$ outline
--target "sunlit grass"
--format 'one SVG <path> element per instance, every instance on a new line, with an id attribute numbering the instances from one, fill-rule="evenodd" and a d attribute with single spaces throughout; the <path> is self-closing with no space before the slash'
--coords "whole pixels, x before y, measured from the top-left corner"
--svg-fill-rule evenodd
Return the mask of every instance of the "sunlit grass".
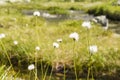
<path id="1" fill-rule="evenodd" d="M 75 49 L 79 52 L 83 51 L 81 49 L 81 48 L 86 47 L 87 42 L 86 41 L 87 33 L 86 29 L 82 27 L 79 23 L 81 23 L 81 21 L 65 21 L 68 23 L 63 22 L 59 23 L 59 26 L 56 26 L 44 25 L 44 21 L 43 23 L 40 19 L 40 23 L 38 20 L 38 24 L 37 28 L 39 37 L 39 45 L 41 47 L 41 52 L 37 54 L 39 55 L 43 55 L 43 56 L 47 54 L 52 54 L 52 50 L 54 49 L 52 45 L 58 38 L 62 38 L 64 42 L 60 43 L 60 49 L 58 49 L 57 54 L 59 53 L 60 55 L 65 54 L 71 54 L 72 52 L 71 53 L 72 46 L 70 46 L 71 44 L 71 40 L 69 38 L 69 34 L 73 32 L 78 32 L 80 35 L 80 40 L 76 43 L 77 49 Z M 34 55 L 35 50 L 35 46 L 37 46 L 38 45 L 37 42 L 38 38 L 36 32 L 36 30 L 34 24 L 33 26 L 34 22 L 28 22 L 30 21 L 34 21 L 32 17 L 27 17 L 21 16 L 21 21 L 19 17 L 17 18 L 16 16 L 16 21 L 11 21 L 9 19 L 5 25 L 5 23 L 3 24 L 4 26 L 5 27 L 1 28 L 1 32 L 6 34 L 6 38 L 2 40 L 5 44 L 6 47 L 9 53 L 9 50 L 13 50 L 13 52 L 10 54 L 14 54 L 14 51 L 14 50 L 18 49 L 18 54 L 23 54 L 20 49 L 24 48 L 26 52 L 26 55 Z M 99 47 L 101 47 L 103 46 L 107 48 L 107 47 L 109 43 L 110 45 L 111 41 L 116 41 L 112 43 L 109 47 L 109 48 L 113 48 L 118 47 L 119 42 L 118 42 L 116 37 L 115 39 L 112 35 L 112 32 L 109 31 L 105 32 L 104 31 L 100 26 L 92 25 L 94 27 L 90 29 L 90 44 L 98 44 Z M 15 45 L 13 43 L 14 40 L 17 40 L 19 43 L 16 49 L 14 49 Z M 4 21 L 6 17 L 4 17 L 1 21 L 5 22 Z M 104 51 L 105 48 L 100 48 L 100 50 Z M 75 23 L 75 27 L 73 22 L 75 22 L 80 25 L 77 25 Z M 8 25 L 7 23 L 9 23 L 11 22 L 11 26 Z M 29 23 L 28 24 L 26 27 L 25 23 Z M 7 25 L 9 26 L 7 29 L 6 26 Z M 64 59 L 66 56 L 63 57 L 63 58 Z M 28 21 L 25 20 L 27 19 Z M 104 45 L 103 43 L 104 41 Z M 82 54 L 81 52 L 80 54 Z M 85 55 L 84 53 L 83 55 Z"/>
<path id="2" fill-rule="evenodd" d="M 115 37 L 113 32 L 111 30 L 105 31 L 98 25 L 92 22 L 91 24 L 91 28 L 88 30 L 87 28 L 83 27 L 82 26 L 83 21 L 79 20 L 66 20 L 62 22 L 59 22 L 55 25 L 50 25 L 52 24 L 46 22 L 42 17 L 28 16 L 23 15 L 18 12 L 15 15 L 15 12 L 11 10 L 10 14 L 1 12 L 0 19 L 0 34 L 3 33 L 6 35 L 5 38 L 0 39 L 4 44 L 4 49 L 3 49 L 1 44 L 0 49 L 0 63 L 9 66 L 8 64 L 9 64 L 6 54 L 7 53 L 10 58 L 10 60 L 13 65 L 13 67 L 19 71 L 22 69 L 26 71 L 28 67 L 31 63 L 35 65 L 35 71 L 31 72 L 26 72 L 29 76 L 32 75 L 36 78 L 35 79 L 41 75 L 43 80 L 45 80 L 47 73 L 49 70 L 49 66 L 53 67 L 52 68 L 50 72 L 50 75 L 49 80 L 51 80 L 51 76 L 53 75 L 52 71 L 54 70 L 57 65 L 56 64 L 60 62 L 64 65 L 64 80 L 66 79 L 66 74 L 65 67 L 66 69 L 69 65 L 69 68 L 74 71 L 76 78 L 76 80 L 78 79 L 78 75 L 77 74 L 82 72 L 85 73 L 84 70 L 88 70 L 91 69 L 91 73 L 87 73 L 94 77 L 95 72 L 97 75 L 100 71 L 101 72 L 105 73 L 105 71 L 109 73 L 114 73 L 116 69 L 117 70 L 120 65 L 120 59 L 119 61 L 120 55 L 119 56 L 120 48 L 119 50 L 120 44 L 120 37 Z M 41 3 L 42 6 L 47 6 L 48 9 L 51 4 L 54 6 L 60 7 L 66 4 L 66 6 L 64 6 L 64 9 L 68 9 L 73 8 L 73 5 L 77 10 L 77 7 L 83 5 L 82 3 L 77 3 L 73 4 L 69 3 L 57 3 L 57 5 L 53 3 L 49 3 L 43 4 Z M 91 46 L 92 45 L 97 45 L 98 50 L 95 54 L 90 57 L 89 50 L 89 46 Z M 80 39 L 75 42 L 71 38 L 70 40 L 69 35 L 74 32 L 75 32 L 79 34 L 79 38 Z M 0 74 L 2 73 L 3 76 L 0 76 L 0 78 L 6 78 L 4 76 L 10 76 L 3 74 L 7 74 L 5 70 L 3 70 L 4 66 L 3 65 L 0 69 Z M 18 75 L 22 75 L 24 79 L 25 78 L 24 74 L 18 73 Z M 62 41 L 58 43 L 58 39 L 62 39 Z M 57 42 L 57 46 L 56 48 L 56 44 L 54 45 L 53 45 L 54 42 Z M 7 67 L 8 69 L 5 69 L 7 70 L 11 67 Z M 42 74 L 37 73 L 42 72 Z M 45 70 L 43 69 L 45 66 Z"/>

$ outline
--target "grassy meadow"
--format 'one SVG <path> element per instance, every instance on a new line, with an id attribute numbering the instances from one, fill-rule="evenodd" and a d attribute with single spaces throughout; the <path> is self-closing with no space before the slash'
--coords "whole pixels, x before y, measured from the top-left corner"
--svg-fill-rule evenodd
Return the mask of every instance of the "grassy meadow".
<path id="1" fill-rule="evenodd" d="M 106 15 L 107 17 L 108 18 L 112 20 L 114 20 L 118 21 L 116 20 L 120 21 L 120 7 L 115 5 L 112 5 L 112 3 L 107 4 L 109 3 L 106 3 L 102 4 L 98 4 L 100 5 L 90 7 L 87 12 L 91 14 L 94 14 L 95 16 L 100 15 Z"/>
<path id="2" fill-rule="evenodd" d="M 57 24 L 52 24 L 52 22 L 47 22 L 43 17 L 39 16 L 30 15 L 30 16 L 22 14 L 21 11 L 24 10 L 47 10 L 52 14 L 56 14 L 58 11 L 58 14 L 70 14 L 66 11 L 71 9 L 74 10 L 81 10 L 85 9 L 87 11 L 88 9 L 81 3 L 77 2 L 73 4 L 74 3 L 60 3 L 50 2 L 48 3 L 33 3 L 36 4 L 34 6 L 30 6 L 34 4 L 32 3 L 28 4 L 27 3 L 28 7 L 26 4 L 13 4 L 3 5 L 0 8 L 0 35 L 4 33 L 4 37 L 0 38 L 0 80 L 55 80 L 68 80 L 69 74 L 75 77 L 74 78 L 73 80 L 94 80 L 98 78 L 99 77 L 100 78 L 106 75 L 106 76 L 115 77 L 116 79 L 120 79 L 119 77 L 120 73 L 120 37 L 114 33 L 110 30 L 104 30 L 100 25 L 93 22 L 91 22 L 91 27 L 92 28 L 88 29 L 82 26 L 82 23 L 85 21 L 79 20 L 66 20 L 55 23 Z M 51 77 L 55 75 L 57 67 L 59 67 L 59 66 L 63 67 L 62 74 L 62 78 Z M 96 45 L 98 49 L 97 53 L 92 54 L 90 53 L 89 48 L 92 45 Z M 71 33 L 73 33 L 74 32 L 78 33 L 79 37 L 79 40 L 77 41 L 74 40 L 69 37 Z M 28 70 L 28 66 L 32 64 L 36 67 L 32 70 Z M 54 42 L 58 43 L 59 47 L 58 48 L 53 45 Z M 96 4 L 101 4 L 103 3 L 99 2 Z M 62 39 L 62 41 L 58 41 L 58 39 Z M 86 1 L 85 4 L 89 4 Z M 89 5 L 91 6 L 91 2 Z M 118 10 L 117 7 L 116 10 Z"/>

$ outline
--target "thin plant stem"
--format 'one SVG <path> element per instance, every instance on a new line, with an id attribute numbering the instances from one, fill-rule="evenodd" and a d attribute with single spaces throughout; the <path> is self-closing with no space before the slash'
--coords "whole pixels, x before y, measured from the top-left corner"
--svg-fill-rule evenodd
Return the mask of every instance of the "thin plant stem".
<path id="1" fill-rule="evenodd" d="M 0 40 L 1 45 L 3 49 L 4 50 L 6 55 L 10 65 L 11 67 L 12 65 L 10 58 L 4 45 L 2 41 Z M 13 67 L 12 66 L 12 68 L 13 68 Z"/>
<path id="2" fill-rule="evenodd" d="M 37 51 L 35 54 L 35 67 L 36 65 L 35 74 L 35 80 L 37 80 Z"/>
<path id="3" fill-rule="evenodd" d="M 91 66 L 91 68 L 92 80 L 94 80 L 93 70 L 93 66 Z"/>
<path id="4" fill-rule="evenodd" d="M 90 72 L 91 68 L 89 66 L 88 71 L 87 80 L 89 80 Z"/>
<path id="5" fill-rule="evenodd" d="M 21 50 L 22 48 L 23 50 L 27 56 L 29 60 L 29 57 L 27 53 L 29 53 L 25 50 L 26 49 L 21 46 Z"/>
<path id="6" fill-rule="evenodd" d="M 37 16 L 35 16 L 35 26 L 37 26 Z"/>
<path id="7" fill-rule="evenodd" d="M 73 50 L 73 55 L 75 52 L 74 60 L 74 68 L 76 80 L 78 80 L 76 67 L 76 60 L 75 59 L 76 59 L 75 46 L 75 41 L 74 39 Z"/>
<path id="8" fill-rule="evenodd" d="M 16 77 L 20 74 L 20 70 L 19 70 L 14 77 Z"/>
<path id="9" fill-rule="evenodd" d="M 66 80 L 66 69 L 65 71 L 66 65 L 64 63 L 64 80 Z"/>
<path id="10" fill-rule="evenodd" d="M 7 76 L 9 72 L 12 67 L 11 65 L 8 69 L 7 67 L 7 70 L 1 75 L 0 76 L 0 80 L 5 80 L 5 79 Z"/>
<path id="11" fill-rule="evenodd" d="M 37 43 L 39 46 L 39 33 L 37 27 L 37 16 L 35 16 L 35 26 L 36 30 L 34 31 L 36 31 L 37 39 Z M 36 70 L 35 68 L 36 72 L 35 79 L 37 79 L 37 54 L 35 54 L 35 62 Z M 42 80 L 43 78 L 43 72 L 41 68 L 42 73 Z M 42 67 L 42 61 L 41 63 L 41 67 Z"/>
<path id="12" fill-rule="evenodd" d="M 48 70 L 49 66 L 48 64 L 46 71 L 45 69 L 45 74 L 43 80 L 47 79 L 46 78 L 46 77 Z M 47 64 L 46 63 L 46 65 L 47 65 Z"/>
<path id="13" fill-rule="evenodd" d="M 92 66 L 91 64 L 88 68 L 87 80 L 89 80 L 90 73 L 92 73 L 92 80 L 93 78 L 93 74 L 92 70 Z M 90 31 L 91 30 L 87 29 L 87 46 L 91 45 L 90 44 Z M 92 55 L 89 50 L 88 48 L 89 59 L 91 59 Z"/>
<path id="14" fill-rule="evenodd" d="M 38 78 L 36 78 L 36 70 L 33 71 L 33 72 L 35 76 L 35 78 L 33 79 L 38 80 Z"/>
<path id="15" fill-rule="evenodd" d="M 36 30 L 37 40 L 38 45 L 39 43 L 39 29 L 37 29 L 37 25 L 38 19 L 37 21 L 37 16 L 35 16 L 35 25 L 36 29 L 35 32 Z"/>
<path id="16" fill-rule="evenodd" d="M 90 39 L 89 41 L 90 37 L 89 39 L 90 35 L 90 31 L 91 30 L 87 29 L 87 37 L 86 35 L 87 39 L 86 37 L 87 41 L 87 48 L 90 44 Z M 86 50 L 88 50 L 88 54 L 90 54 L 89 49 Z"/>
<path id="17" fill-rule="evenodd" d="M 29 73 L 29 80 L 31 80 L 31 70 Z"/>
<path id="18" fill-rule="evenodd" d="M 52 71 L 51 69 L 49 80 L 51 80 L 52 72 L 53 72 L 53 68 L 52 66 Z"/>
<path id="19" fill-rule="evenodd" d="M 41 61 L 41 68 L 42 78 L 43 80 L 43 68 L 42 59 Z"/>
<path id="20" fill-rule="evenodd" d="M 28 54 L 27 50 L 21 46 L 20 47 L 25 53 L 28 58 L 28 62 L 30 60 L 30 56 Z M 20 65 L 21 65 L 21 64 L 20 63 Z"/>
<path id="21" fill-rule="evenodd" d="M 77 73 L 76 66 L 75 59 L 74 61 L 74 68 L 75 72 L 76 80 L 78 80 Z"/>
<path id="22" fill-rule="evenodd" d="M 87 39 L 87 48 L 90 44 L 90 39 L 89 41 L 90 37 L 89 39 L 90 35 L 90 32 L 88 28 L 87 31 L 87 37 L 86 35 Z M 90 67 L 88 67 L 88 69 L 87 80 L 89 80 L 90 72 Z M 91 55 L 89 49 L 87 49 L 89 56 L 89 60 L 91 57 Z"/>
<path id="23" fill-rule="evenodd" d="M 93 28 L 95 35 L 96 35 L 97 31 L 94 26 Z M 94 38 L 95 41 L 93 41 L 96 46 L 97 42 L 96 44 L 97 39 L 95 36 L 95 40 Z"/>

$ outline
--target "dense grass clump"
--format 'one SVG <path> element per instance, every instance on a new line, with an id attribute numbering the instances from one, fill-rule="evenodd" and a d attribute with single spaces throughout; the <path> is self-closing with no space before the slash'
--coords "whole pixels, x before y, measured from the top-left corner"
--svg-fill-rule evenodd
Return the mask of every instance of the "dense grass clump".
<path id="1" fill-rule="evenodd" d="M 0 8 L 0 11 L 4 10 L 2 11 L 4 12 L 0 12 L 0 63 L 0 79 L 6 80 L 10 76 L 16 75 L 11 79 L 16 79 L 18 77 L 25 79 L 29 79 L 36 80 L 38 79 L 43 80 L 47 79 L 50 80 L 56 80 L 56 77 L 53 78 L 54 75 L 62 76 L 62 80 L 64 79 L 65 80 L 71 78 L 71 77 L 77 80 L 77 79 L 81 78 L 89 80 L 90 79 L 95 79 L 100 78 L 106 75 L 110 76 L 115 75 L 115 77 L 119 77 L 118 72 L 119 74 L 120 60 L 120 54 L 119 56 L 120 51 L 119 46 L 120 48 L 120 37 L 118 36 L 114 36 L 117 35 L 110 30 L 105 30 L 99 25 L 93 22 L 84 22 L 89 24 L 83 26 L 84 21 L 80 20 L 65 20 L 56 22 L 56 24 L 53 22 L 49 22 L 42 17 L 43 16 L 35 15 L 25 15 L 21 14 L 21 11 L 25 9 L 36 9 L 38 10 L 44 8 L 54 14 L 67 14 L 67 10 L 66 9 L 74 10 L 81 9 L 77 7 L 84 4 L 79 3 L 75 3 L 75 5 L 70 3 L 58 3 L 57 6 L 54 3 L 47 3 L 49 5 L 43 4 L 42 3 L 33 7 L 34 8 L 32 8 L 29 4 L 27 8 L 24 3 L 20 8 L 20 4 L 16 5 L 12 4 L 11 3 L 9 7 L 6 5 Z M 96 12 L 96 15 L 100 13 L 104 14 L 108 11 L 109 13 L 110 6 L 105 7 L 105 9 L 104 6 L 97 8 L 99 7 L 91 8 L 92 10 Z M 117 7 L 114 11 L 118 11 L 119 7 Z M 10 7 L 11 6 L 16 6 L 14 8 Z M 37 7 L 40 5 L 42 5 L 42 7 Z M 55 5 L 49 6 L 51 5 L 49 4 L 54 4 Z M 3 9 L 7 6 L 6 10 Z M 84 7 L 87 11 L 87 7 Z M 13 75 L 8 73 L 14 73 Z M 64 7 L 61 6 L 64 5 Z M 61 74 L 56 74 L 59 73 Z"/>
<path id="2" fill-rule="evenodd" d="M 109 19 L 114 20 L 120 20 L 120 7 L 118 6 L 112 6 L 112 4 L 101 4 L 103 5 L 98 5 L 90 8 L 88 9 L 88 13 L 96 15 L 106 15 Z"/>
<path id="3" fill-rule="evenodd" d="M 93 27 L 89 30 L 81 26 L 83 21 L 68 20 L 63 22 L 59 22 L 58 26 L 52 25 L 48 25 L 51 23 L 47 23 L 40 17 L 35 18 L 34 16 L 19 16 L 15 15 L 14 20 L 12 15 L 1 16 L 0 20 L 2 25 L 0 32 L 5 34 L 6 36 L 5 38 L 1 39 L 1 48 L 0 53 L 1 59 L 0 63 L 8 65 L 9 63 L 6 55 L 7 53 L 9 57 L 12 65 L 14 66 L 12 67 L 18 67 L 18 70 L 22 69 L 26 70 L 28 65 L 32 63 L 36 63 L 34 59 L 38 59 L 37 60 L 37 66 L 41 66 L 41 62 L 43 65 L 44 63 L 54 68 L 56 67 L 56 64 L 60 62 L 62 64 L 66 65 L 66 68 L 68 68 L 72 71 L 74 71 L 74 66 L 76 71 L 76 75 L 78 75 L 78 73 L 86 73 L 86 70 L 91 69 L 93 72 L 95 68 L 96 72 L 92 74 L 98 74 L 104 72 L 104 71 L 109 72 L 109 70 L 113 70 L 118 68 L 116 67 L 120 65 L 116 63 L 113 62 L 117 62 L 119 61 L 119 55 L 116 54 L 120 52 L 115 50 L 119 47 L 119 38 L 115 38 L 115 37 L 111 35 L 114 34 L 110 31 L 105 31 L 99 26 L 94 24 L 93 22 L 92 26 Z M 88 47 L 93 44 L 97 45 L 99 50 L 97 51 L 99 52 L 89 58 L 90 53 L 89 55 L 88 51 Z M 80 38 L 79 41 L 75 42 L 71 39 L 69 38 L 69 34 L 73 32 L 77 32 L 78 33 Z M 58 45 L 61 46 L 57 49 L 55 49 L 52 45 L 58 38 L 62 38 L 63 41 Z M 40 51 L 36 51 L 35 47 L 40 45 Z M 16 41 L 19 43 L 16 46 L 13 42 Z M 37 54 L 37 58 L 35 56 L 36 52 Z M 113 57 L 114 58 L 116 59 L 113 61 Z M 77 55 L 77 57 L 74 56 Z M 88 43 L 89 40 L 89 45 Z M 112 59 L 113 63 L 111 60 Z"/>

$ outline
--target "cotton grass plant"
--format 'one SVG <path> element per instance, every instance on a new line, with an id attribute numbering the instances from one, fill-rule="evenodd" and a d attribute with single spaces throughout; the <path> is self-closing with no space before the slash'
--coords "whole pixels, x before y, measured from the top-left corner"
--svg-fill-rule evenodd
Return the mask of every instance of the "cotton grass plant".
<path id="1" fill-rule="evenodd" d="M 16 41 L 13 41 L 14 46 L 15 45 L 18 45 L 18 41 L 14 40 Z"/>
<path id="2" fill-rule="evenodd" d="M 89 45 L 89 50 L 91 54 L 93 54 L 97 52 L 98 50 L 97 46 L 95 45 L 91 45 L 90 47 Z"/>
<path id="3" fill-rule="evenodd" d="M 36 16 L 40 16 L 40 12 L 38 11 L 36 11 L 32 13 L 34 14 L 32 15 Z"/>
<path id="4" fill-rule="evenodd" d="M 104 62 L 101 55 L 107 59 L 109 64 L 110 64 L 111 59 L 110 57 L 115 57 L 116 60 L 119 61 L 119 56 L 120 55 L 116 54 L 118 56 L 113 55 L 111 56 L 108 47 L 109 44 L 111 44 L 111 46 L 109 46 L 111 48 L 118 47 L 119 49 L 119 38 L 111 37 L 113 36 L 108 36 L 106 35 L 101 37 L 101 36 L 103 33 L 102 29 L 101 28 L 97 26 L 95 28 L 92 24 L 92 28 L 87 28 L 87 29 L 78 24 L 82 23 L 82 21 L 69 21 L 60 22 L 60 25 L 53 25 L 47 24 L 46 26 L 42 25 L 44 24 L 44 20 L 42 23 L 42 19 L 38 16 L 31 17 L 27 16 L 17 16 L 16 14 L 16 21 L 11 21 L 11 25 L 13 26 L 6 26 L 8 25 L 3 22 L 5 21 L 10 22 L 10 19 L 13 17 L 9 15 L 9 17 L 7 16 L 4 18 L 0 18 L 0 21 L 5 24 L 5 28 L 1 28 L 0 31 L 3 33 L 7 33 L 5 37 L 0 39 L 4 44 L 5 49 L 2 49 L 0 53 L 5 52 L 10 53 L 10 55 L 17 55 L 19 62 L 24 61 L 25 61 L 29 64 L 24 64 L 20 63 L 21 67 L 29 66 L 32 63 L 36 62 L 37 64 L 37 66 L 41 66 L 40 69 L 34 64 L 35 68 L 32 70 L 30 71 L 34 71 L 35 75 L 37 75 L 37 78 L 42 76 L 42 80 L 46 80 L 44 79 L 48 77 L 46 76 L 49 74 L 45 74 L 47 73 L 49 68 L 45 70 L 45 73 L 43 73 L 44 65 L 42 62 L 45 61 L 51 66 L 52 66 L 51 72 L 50 72 L 48 80 L 51 80 L 54 73 L 52 72 L 54 67 L 53 63 L 52 63 L 55 59 L 56 61 L 56 63 L 60 61 L 62 56 L 63 64 L 65 65 L 64 68 L 69 68 L 64 64 L 69 64 L 70 68 L 71 70 L 71 65 L 73 69 L 74 67 L 74 72 L 77 80 L 79 79 L 78 75 L 80 75 L 77 73 L 79 69 L 78 69 L 77 65 L 82 66 L 86 60 L 89 60 L 89 55 L 92 54 L 92 58 L 93 62 L 91 63 L 95 62 L 92 66 L 92 67 L 89 73 L 92 75 L 94 66 L 97 69 L 102 68 L 101 66 L 99 67 L 98 63 Z M 55 41 L 58 45 L 59 43 L 59 47 L 57 48 L 53 46 L 53 42 Z M 95 46 L 93 45 L 97 46 L 97 50 L 96 48 L 94 52 L 94 47 L 93 47 L 90 52 L 89 48 L 90 46 Z M 65 69 L 64 70 L 64 80 L 67 79 Z M 16 45 L 12 42 L 16 40 L 17 42 L 18 40 L 18 44 Z M 6 61 L 3 56 L 0 58 L 5 60 L 2 60 L 1 61 L 2 65 L 3 63 L 2 61 Z M 35 19 L 33 18 L 37 17 L 37 23 Z M 57 40 L 55 40 L 59 38 L 62 38 L 62 41 L 61 39 Z M 69 33 L 73 32 L 71 35 L 71 37 Z M 37 56 L 36 58 L 35 54 L 36 52 Z M 42 74 L 37 74 L 38 73 L 41 72 Z M 111 39 L 110 41 L 111 38 L 113 42 L 111 43 Z M 72 62 L 75 64 L 70 64 Z M 80 36 L 80 41 L 79 38 L 79 34 Z M 90 76 L 87 78 L 90 79 Z M 88 64 L 90 64 L 91 65 L 89 61 Z M 107 64 L 101 63 L 105 65 Z M 25 25 L 28 24 L 28 26 Z M 33 77 L 33 75 L 30 76 Z M 89 41 L 89 46 L 88 44 Z M 99 50 L 98 48 L 99 46 Z M 89 54 L 88 52 L 89 50 Z M 109 58 L 108 57 L 109 54 Z M 77 57 L 77 61 L 76 59 Z"/>
<path id="5" fill-rule="evenodd" d="M 31 79 L 31 73 L 33 72 L 35 76 L 36 74 L 33 70 L 35 69 L 35 65 L 34 64 L 30 64 L 29 66 L 28 64 L 28 70 L 30 71 L 29 74 L 29 79 Z M 36 80 L 36 76 L 35 79 Z"/>
<path id="6" fill-rule="evenodd" d="M 34 64 L 32 64 L 28 66 L 28 70 L 30 70 L 30 71 L 34 69 L 35 69 L 35 68 Z"/>
<path id="7" fill-rule="evenodd" d="M 91 62 L 90 59 L 91 61 L 92 54 L 96 53 L 98 50 L 97 46 L 95 45 L 89 45 L 91 44 L 90 37 L 91 39 L 90 35 L 91 37 L 90 29 L 92 28 L 91 23 L 90 21 L 85 21 L 82 23 L 82 27 L 84 27 L 88 30 L 86 30 L 87 37 L 86 35 L 87 42 L 86 40 L 87 44 L 87 47 L 89 47 L 88 52 L 89 57 L 87 58 L 89 59 L 88 64 L 92 63 Z M 92 79 L 95 79 L 93 78 L 93 74 L 92 71 L 93 73 L 92 69 L 92 65 L 88 65 L 88 69 L 87 80 L 89 80 L 90 72 L 92 75 Z"/>
<path id="8" fill-rule="evenodd" d="M 79 34 L 76 32 L 72 33 L 69 35 L 69 38 L 73 39 L 74 43 L 73 44 L 73 56 L 74 54 L 73 58 L 74 64 L 74 68 L 76 80 L 78 80 L 78 76 L 76 66 L 76 60 L 75 60 L 77 56 L 76 52 L 75 51 L 75 42 L 79 40 Z"/>
<path id="9" fill-rule="evenodd" d="M 38 31 L 39 31 L 37 27 L 39 26 L 37 26 L 38 20 L 39 15 L 40 17 L 40 12 L 39 11 L 35 11 L 34 13 L 33 11 L 33 16 L 35 16 L 35 25 L 37 38 L 37 43 L 39 46 L 39 35 Z M 37 46 L 36 46 L 35 50 L 36 48 L 35 57 L 35 64 L 36 68 L 35 73 L 35 80 L 37 80 L 38 76 L 37 78 L 38 75 L 37 72 L 38 74 L 37 65 L 37 60 L 38 56 L 37 58 L 38 51 L 41 49 L 39 48 L 41 47 Z M 42 78 L 43 80 L 43 74 L 42 61 L 41 62 L 41 66 Z"/>
<path id="10" fill-rule="evenodd" d="M 53 47 L 55 48 L 59 48 L 59 44 L 57 42 L 53 42 Z"/>
<path id="11" fill-rule="evenodd" d="M 35 49 L 36 50 L 35 55 L 35 68 L 36 66 L 35 73 L 35 80 L 39 79 L 38 78 L 37 76 L 38 76 L 37 72 L 38 74 L 37 65 L 37 57 L 38 59 L 37 55 L 40 50 L 40 47 L 38 46 L 36 46 Z"/>
<path id="12" fill-rule="evenodd" d="M 5 38 L 6 35 L 3 33 L 0 34 L 0 39 Z"/>
<path id="13" fill-rule="evenodd" d="M 94 75 L 93 74 L 93 65 L 94 61 L 93 63 L 94 57 L 93 58 L 94 54 L 98 52 L 98 47 L 95 45 L 90 45 L 89 48 L 89 53 L 90 55 L 88 65 L 89 63 L 88 67 L 88 71 L 87 80 L 89 80 L 90 74 L 92 75 L 92 79 L 94 80 L 94 76 L 93 78 Z"/>

